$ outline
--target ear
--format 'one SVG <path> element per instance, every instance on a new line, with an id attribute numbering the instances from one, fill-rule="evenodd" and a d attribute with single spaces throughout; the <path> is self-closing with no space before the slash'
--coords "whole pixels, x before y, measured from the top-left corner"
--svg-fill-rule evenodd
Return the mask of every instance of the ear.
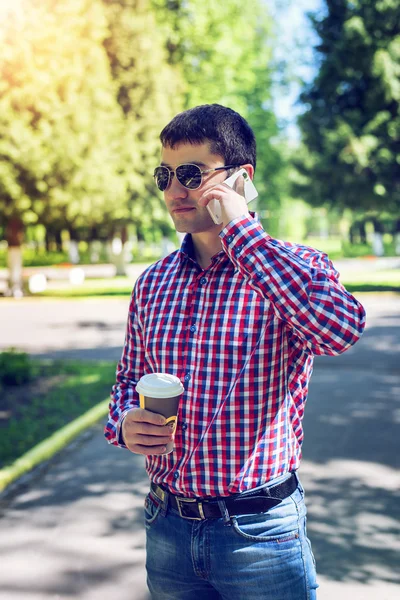
<path id="1" fill-rule="evenodd" d="M 248 164 L 241 165 L 241 168 L 244 168 L 247 172 L 249 175 L 251 180 L 253 180 L 254 176 L 254 169 L 253 165 L 249 164 Z"/>

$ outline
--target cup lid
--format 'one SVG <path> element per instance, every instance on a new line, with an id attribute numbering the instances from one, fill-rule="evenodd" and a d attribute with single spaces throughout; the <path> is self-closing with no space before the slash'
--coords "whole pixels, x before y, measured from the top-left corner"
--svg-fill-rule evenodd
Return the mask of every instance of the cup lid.
<path id="1" fill-rule="evenodd" d="M 142 376 L 136 386 L 136 390 L 139 394 L 155 398 L 166 398 L 178 396 L 183 393 L 184 387 L 179 378 L 173 375 L 164 373 L 153 373 Z"/>

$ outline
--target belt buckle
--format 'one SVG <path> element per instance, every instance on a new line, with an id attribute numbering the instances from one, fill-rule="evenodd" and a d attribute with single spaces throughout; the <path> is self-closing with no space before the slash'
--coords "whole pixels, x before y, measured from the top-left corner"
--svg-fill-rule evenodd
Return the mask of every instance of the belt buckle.
<path id="1" fill-rule="evenodd" d="M 196 499 L 190 498 L 180 498 L 176 497 L 177 504 L 179 513 L 182 518 L 190 520 L 196 520 L 200 521 L 205 519 L 202 503 L 197 501 Z M 196 517 L 190 516 L 183 514 L 185 509 L 185 505 L 195 503 L 196 503 L 200 516 L 201 517 Z"/>

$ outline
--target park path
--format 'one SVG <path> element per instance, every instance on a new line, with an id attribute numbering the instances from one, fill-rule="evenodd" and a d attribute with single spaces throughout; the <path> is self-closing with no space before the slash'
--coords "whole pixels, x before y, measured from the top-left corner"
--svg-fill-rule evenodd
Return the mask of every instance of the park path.
<path id="1" fill-rule="evenodd" d="M 344 355 L 332 358 L 322 357 L 316 359 L 306 414 L 304 455 L 300 473 L 307 495 L 309 511 L 308 529 L 316 557 L 320 583 L 319 600 L 396 600 L 400 593 L 399 550 L 400 488 L 398 446 L 400 415 L 400 295 L 360 295 L 367 309 L 368 327 L 361 341 Z M 97 424 L 49 464 L 36 471 L 1 498 L 0 539 L 0 600 L 96 599 L 106 597 L 116 600 L 147 600 L 144 567 L 144 532 L 141 515 L 144 496 L 148 486 L 142 458 L 106 444 L 102 434 L 102 424 Z M 1 346 L 17 345 L 37 354 L 80 358 L 119 359 L 128 300 L 43 301 L 23 299 L 19 302 L 1 302 Z"/>

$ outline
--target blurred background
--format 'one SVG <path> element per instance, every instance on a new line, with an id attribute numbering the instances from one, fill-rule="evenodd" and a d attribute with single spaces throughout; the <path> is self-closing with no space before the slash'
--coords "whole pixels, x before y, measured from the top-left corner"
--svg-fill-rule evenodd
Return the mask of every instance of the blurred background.
<path id="1" fill-rule="evenodd" d="M 258 142 L 258 165 L 255 182 L 260 194 L 256 208 L 266 229 L 275 237 L 306 243 L 329 252 L 331 257 L 400 256 L 399 73 L 399 4 L 394 0 L 325 1 L 321 0 L 259 0 L 218 2 L 210 0 L 62 0 L 0 0 L 0 266 L 11 270 L 1 272 L 0 293 L 16 297 L 29 291 L 30 266 L 113 263 L 119 276 L 127 275 L 126 264 L 156 259 L 180 244 L 151 175 L 159 160 L 159 131 L 178 112 L 198 104 L 218 102 L 239 111 L 252 125 Z M 56 272 L 38 271 L 46 276 L 31 284 L 31 292 L 48 292 Z M 83 282 L 78 270 L 73 279 L 75 286 Z"/>
<path id="2" fill-rule="evenodd" d="M 398 458 L 400 379 L 400 8 L 398 0 L 59 0 L 0 0 L 0 506 L 3 532 L 4 598 L 96 597 L 100 592 L 118 600 L 145 598 L 143 536 L 139 508 L 148 485 L 140 458 L 106 447 L 98 420 L 107 413 L 107 399 L 123 342 L 130 293 L 137 277 L 147 265 L 179 247 L 180 241 L 151 175 L 159 162 L 159 132 L 176 113 L 196 105 L 217 102 L 237 110 L 249 121 L 257 137 L 258 155 L 255 183 L 260 195 L 253 205 L 270 235 L 326 250 L 341 274 L 341 282 L 367 306 L 368 328 L 360 343 L 343 357 L 317 359 L 310 391 L 302 473 L 309 495 L 310 529 L 322 583 L 321 598 L 398 598 L 399 470 Z M 49 462 L 56 452 L 84 431 L 77 446 Z M 15 583 L 28 555 L 31 566 L 25 585 Z M 46 466 L 26 481 L 23 476 L 40 464 Z M 114 573 L 103 576 L 111 559 Z M 127 594 L 133 584 L 138 593 Z"/>

